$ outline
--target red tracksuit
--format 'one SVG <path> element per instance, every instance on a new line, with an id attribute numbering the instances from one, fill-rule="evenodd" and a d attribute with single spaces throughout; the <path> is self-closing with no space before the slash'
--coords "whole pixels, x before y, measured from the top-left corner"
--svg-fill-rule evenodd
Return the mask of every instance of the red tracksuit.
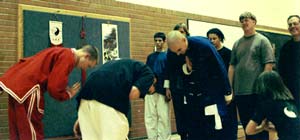
<path id="1" fill-rule="evenodd" d="M 75 55 L 70 48 L 65 48 L 53 47 L 44 50 L 31 57 L 21 59 L 18 63 L 11 67 L 0 79 L 0 86 L 5 92 L 9 94 L 9 105 L 8 109 L 9 115 L 9 124 L 10 140 L 43 140 L 43 129 L 42 120 L 44 109 L 44 97 L 43 93 L 47 90 L 52 97 L 58 100 L 63 101 L 70 98 L 69 94 L 66 90 L 68 82 L 68 76 L 75 66 Z"/>

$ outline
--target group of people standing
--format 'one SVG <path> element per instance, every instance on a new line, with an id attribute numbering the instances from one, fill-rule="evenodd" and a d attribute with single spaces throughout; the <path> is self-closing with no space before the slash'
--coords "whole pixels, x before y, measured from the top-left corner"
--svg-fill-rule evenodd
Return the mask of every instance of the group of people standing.
<path id="1" fill-rule="evenodd" d="M 217 28 L 210 29 L 207 33 L 207 38 L 202 37 L 190 36 L 187 28 L 184 23 L 180 23 L 175 26 L 173 31 L 168 34 L 165 42 L 165 37 L 162 32 L 154 35 L 155 46 L 160 48 L 148 56 L 147 63 L 154 72 L 160 79 L 156 86 L 164 87 L 160 94 L 162 100 L 145 98 L 145 122 L 148 138 L 151 140 L 166 140 L 170 139 L 170 132 L 169 119 L 165 115 L 169 113 L 166 103 L 172 98 L 176 121 L 177 132 L 183 140 L 237 140 L 238 117 L 245 131 L 247 140 L 269 140 L 269 131 L 276 131 L 280 140 L 296 140 L 300 139 L 300 135 L 298 132 L 300 129 L 299 108 L 300 96 L 299 98 L 300 76 L 298 66 L 298 57 L 300 37 L 300 20 L 299 16 L 295 15 L 290 16 L 287 20 L 290 32 L 293 38 L 285 44 L 280 53 L 279 62 L 275 61 L 275 53 L 268 38 L 256 32 L 255 28 L 257 21 L 256 16 L 249 12 L 245 12 L 240 15 L 239 19 L 244 35 L 234 43 L 232 50 L 229 49 L 222 45 L 225 37 L 221 30 Z M 167 43 L 168 49 L 162 52 L 161 42 Z M 279 75 L 274 69 L 276 62 L 278 65 Z M 156 102 L 151 107 L 147 102 Z M 149 115 L 148 111 L 157 113 Z M 148 94 L 147 96 L 156 96 Z M 160 106 L 163 102 L 164 106 Z"/>
<path id="2" fill-rule="evenodd" d="M 186 25 L 182 23 L 175 26 L 173 31 L 168 34 L 166 40 L 165 34 L 159 32 L 154 35 L 154 40 L 156 51 L 150 54 L 147 59 L 147 63 L 158 78 L 156 85 L 157 89 L 163 89 L 160 94 L 164 95 L 147 94 L 145 100 L 145 124 L 149 140 L 169 140 L 171 135 L 168 102 L 172 97 L 176 120 L 177 132 L 180 136 L 182 140 L 202 140 L 236 139 L 237 125 L 236 113 L 230 117 L 228 111 L 235 111 L 235 106 L 231 105 L 232 95 L 230 85 L 227 74 L 228 65 L 224 65 L 223 59 L 229 63 L 231 53 L 229 49 L 220 47 L 220 33 L 224 41 L 224 36 L 221 31 L 217 29 L 213 29 L 209 31 L 208 35 L 216 46 L 209 40 L 204 37 L 190 37 Z M 168 50 L 163 51 L 163 43 L 167 43 Z M 218 36 L 219 42 L 212 40 Z M 149 102 L 154 102 L 155 104 L 149 106 Z M 160 96 L 160 100 L 156 98 L 156 96 Z M 152 112 L 151 116 L 148 112 Z"/>
<path id="3" fill-rule="evenodd" d="M 172 98 L 175 113 L 177 132 L 183 140 L 237 140 L 238 111 L 241 124 L 245 130 L 247 140 L 269 140 L 268 131 L 277 131 L 280 140 L 300 140 L 300 120 L 299 116 L 300 100 L 299 94 L 300 86 L 300 54 L 300 16 L 292 15 L 287 20 L 292 39 L 284 45 L 280 54 L 278 65 L 279 74 L 272 70 L 276 62 L 270 41 L 264 36 L 255 31 L 257 20 L 251 12 L 245 12 L 240 15 L 239 19 L 244 35 L 234 43 L 232 51 L 222 45 L 225 38 L 224 34 L 217 28 L 210 29 L 207 33 L 207 37 L 190 36 L 186 25 L 182 23 L 175 26 L 173 30 L 166 35 L 160 31 L 154 34 L 155 51 L 148 56 L 146 64 L 132 59 L 126 59 L 112 60 L 95 68 L 88 78 L 85 83 L 75 83 L 72 87 L 68 87 L 68 76 L 75 67 L 85 70 L 96 66 L 99 58 L 99 53 L 96 47 L 86 45 L 79 49 L 60 48 L 56 47 L 46 49 L 31 57 L 22 59 L 0 77 L 0 93 L 4 92 L 9 94 L 9 125 L 10 139 L 14 140 L 25 139 L 43 139 L 43 128 L 42 122 L 44 103 L 43 94 L 47 89 L 50 95 L 56 99 L 61 101 L 73 98 L 79 90 L 77 98 L 78 104 L 78 119 L 74 126 L 75 136 L 81 132 L 82 139 L 93 140 L 123 140 L 127 139 L 129 128 L 126 116 L 131 99 L 144 98 L 145 102 L 145 124 L 149 140 L 169 140 L 171 136 L 169 109 L 169 102 Z M 16 82 L 22 80 L 22 84 Z M 164 48 L 167 44 L 168 49 Z"/>

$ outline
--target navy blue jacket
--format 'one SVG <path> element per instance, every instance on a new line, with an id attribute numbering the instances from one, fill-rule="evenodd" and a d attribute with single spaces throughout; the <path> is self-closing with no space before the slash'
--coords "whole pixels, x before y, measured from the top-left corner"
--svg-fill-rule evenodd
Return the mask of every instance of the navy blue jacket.
<path id="1" fill-rule="evenodd" d="M 208 96 L 212 99 L 212 102 L 217 104 L 219 112 L 221 115 L 226 113 L 226 105 L 225 101 L 224 96 L 230 94 L 231 89 L 228 78 L 226 69 L 223 61 L 221 57 L 211 42 L 207 38 L 201 37 L 188 37 L 188 47 L 185 55 L 189 58 L 192 63 L 192 67 L 193 71 L 191 75 L 187 77 L 190 81 L 194 82 L 197 86 L 193 86 L 193 92 L 200 92 Z M 189 92 L 191 91 L 186 91 Z"/>
<path id="2" fill-rule="evenodd" d="M 184 96 L 182 95 L 186 94 L 184 93 L 183 80 L 185 76 L 181 69 L 182 65 L 185 63 L 185 56 L 183 55 L 179 55 L 179 56 L 175 53 L 168 50 L 167 53 L 167 65 L 166 70 L 165 79 L 170 81 L 170 89 L 172 94 L 176 94 Z"/>
<path id="3" fill-rule="evenodd" d="M 147 58 L 146 64 L 151 68 L 157 79 L 157 83 L 155 85 L 156 92 L 160 94 L 165 95 L 165 91 L 166 91 L 164 87 L 163 88 L 164 83 L 166 67 L 167 63 L 167 53 L 165 52 L 152 52 Z"/>
<path id="4" fill-rule="evenodd" d="M 292 40 L 290 40 L 281 48 L 280 53 L 279 61 L 278 65 L 278 69 L 283 81 L 291 92 L 296 102 L 296 106 L 300 109 L 299 106 L 300 108 L 300 54 L 299 56 L 300 50 L 300 42 L 296 42 Z"/>
<path id="5" fill-rule="evenodd" d="M 142 99 L 148 91 L 150 87 L 153 83 L 154 75 L 152 71 L 148 66 L 141 62 L 135 60 L 129 59 L 123 59 L 119 60 L 114 60 L 107 62 L 101 66 L 97 67 L 90 75 L 87 80 L 85 85 L 82 88 L 78 95 L 77 99 L 80 103 L 80 99 L 92 100 L 96 100 L 117 110 L 127 115 L 129 108 L 129 94 L 131 90 L 132 86 L 136 86 L 140 91 L 141 95 L 140 96 Z"/>

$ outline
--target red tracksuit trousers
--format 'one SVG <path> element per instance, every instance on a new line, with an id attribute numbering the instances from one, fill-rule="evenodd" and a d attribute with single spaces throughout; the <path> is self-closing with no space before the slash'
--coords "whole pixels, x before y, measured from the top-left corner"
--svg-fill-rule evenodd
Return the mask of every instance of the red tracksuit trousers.
<path id="1" fill-rule="evenodd" d="M 10 140 L 42 140 L 44 135 L 43 133 L 43 129 L 42 120 L 43 114 L 38 111 L 37 106 L 37 101 L 35 97 L 35 95 L 30 95 L 22 104 L 18 103 L 13 97 L 9 96 L 9 103 L 8 107 L 9 117 L 9 128 Z"/>

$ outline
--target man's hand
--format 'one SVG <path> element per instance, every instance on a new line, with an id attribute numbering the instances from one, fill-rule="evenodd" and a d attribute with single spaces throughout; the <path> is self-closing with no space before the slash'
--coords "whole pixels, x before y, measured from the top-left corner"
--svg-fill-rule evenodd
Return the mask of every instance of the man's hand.
<path id="1" fill-rule="evenodd" d="M 75 85 L 74 83 L 72 87 L 67 87 L 67 91 L 69 92 L 70 96 L 70 98 L 74 97 L 80 89 L 81 87 L 81 86 L 80 82 L 76 82 Z"/>
<path id="2" fill-rule="evenodd" d="M 172 98 L 170 89 L 168 88 L 166 88 L 166 94 L 165 101 L 169 102 Z"/>
<path id="3" fill-rule="evenodd" d="M 268 121 L 266 122 L 264 123 L 266 123 L 264 127 L 264 130 L 271 132 L 276 132 L 276 130 L 275 126 L 272 122 Z"/>
<path id="4" fill-rule="evenodd" d="M 155 86 L 157 82 L 157 78 L 154 78 L 154 80 L 152 84 L 148 90 L 148 94 L 152 94 L 155 93 L 156 89 L 155 90 Z"/>
<path id="5" fill-rule="evenodd" d="M 80 139 L 81 135 L 81 134 L 78 118 L 74 124 L 73 128 L 73 132 L 76 138 Z"/>
<path id="6" fill-rule="evenodd" d="M 135 86 L 132 86 L 131 90 L 129 94 L 129 99 L 131 100 L 138 99 L 140 97 L 140 93 L 139 89 Z"/>

